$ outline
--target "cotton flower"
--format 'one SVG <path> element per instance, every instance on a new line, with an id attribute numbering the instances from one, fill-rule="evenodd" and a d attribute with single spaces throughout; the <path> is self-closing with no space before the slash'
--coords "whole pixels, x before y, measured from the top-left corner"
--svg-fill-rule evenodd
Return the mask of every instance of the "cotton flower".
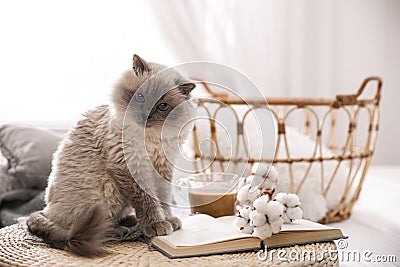
<path id="1" fill-rule="evenodd" d="M 251 204 L 248 197 L 248 193 L 250 185 L 243 185 L 238 191 L 237 196 L 237 200 L 242 204 Z"/>
<path id="2" fill-rule="evenodd" d="M 245 183 L 247 184 L 251 184 L 254 178 L 254 175 L 250 175 L 245 178 Z"/>
<path id="3" fill-rule="evenodd" d="M 276 201 L 282 204 L 283 206 L 283 214 L 282 218 L 283 218 L 285 223 L 289 223 L 296 219 L 301 219 L 303 214 L 303 213 L 300 207 L 300 200 L 298 196 L 296 194 L 278 193 L 274 199 Z"/>
<path id="4" fill-rule="evenodd" d="M 261 239 L 265 239 L 273 234 L 279 233 L 282 225 L 284 221 L 282 218 L 283 214 L 283 205 L 277 201 L 267 201 L 270 199 L 265 195 L 258 198 L 254 201 L 253 206 L 254 210 L 250 214 L 250 223 L 254 228 L 253 235 L 260 237 Z"/>
<path id="5" fill-rule="evenodd" d="M 270 201 L 265 205 L 267 205 L 266 210 L 266 214 L 268 218 L 268 220 L 273 221 L 278 219 L 282 217 L 283 215 L 283 208 L 282 204 L 276 201 Z"/>
<path id="6" fill-rule="evenodd" d="M 249 177 L 241 177 L 239 180 L 238 185 L 238 189 L 242 188 L 244 185 L 249 184 L 248 178 L 251 176 L 247 176 Z"/>
<path id="7" fill-rule="evenodd" d="M 252 226 L 249 225 L 251 224 L 247 224 L 244 228 L 243 226 L 243 229 L 239 230 L 243 233 L 248 234 L 252 234 L 254 230 Z"/>
<path id="8" fill-rule="evenodd" d="M 254 210 L 250 213 L 249 218 L 250 216 L 250 225 L 253 226 L 260 226 L 266 223 L 266 215 L 261 213 L 256 210 Z"/>
<path id="9" fill-rule="evenodd" d="M 274 167 L 269 168 L 269 165 L 260 163 L 253 165 L 252 174 L 245 178 L 241 177 L 238 187 L 237 200 L 241 204 L 237 206 L 238 216 L 234 222 L 234 227 L 244 233 L 251 234 L 265 240 L 273 234 L 279 233 L 284 222 L 289 222 L 302 217 L 302 211 L 300 207 L 300 200 L 298 196 L 294 194 L 278 193 L 273 201 L 270 201 L 270 196 L 265 193 L 272 194 L 275 189 L 276 183 L 278 179 L 278 173 Z M 255 191 L 250 191 L 251 185 L 255 180 L 261 183 Z"/>
<path id="10" fill-rule="evenodd" d="M 275 190 L 278 174 L 275 168 L 271 167 L 267 164 L 263 163 L 255 164 L 252 168 L 253 174 L 246 177 L 243 177 L 239 180 L 238 187 L 237 199 L 241 205 L 251 205 L 260 195 L 265 194 L 271 194 Z M 252 182 L 257 181 L 255 185 L 257 186 L 256 190 L 250 190 Z"/>
<path id="11" fill-rule="evenodd" d="M 273 181 L 267 178 L 268 179 L 265 179 L 263 183 L 259 186 L 261 190 L 274 190 L 276 187 L 276 183 Z"/>
<path id="12" fill-rule="evenodd" d="M 277 182 L 278 178 L 279 174 L 278 176 L 278 172 L 277 169 L 273 166 L 271 166 L 270 170 L 267 177 L 271 180 L 275 182 Z"/>
<path id="13" fill-rule="evenodd" d="M 270 189 L 272 190 L 276 187 L 276 183 L 271 180 L 267 177 L 265 177 L 258 175 L 251 175 L 246 178 L 246 183 L 251 184 L 256 187 L 257 187 L 258 191 L 258 192 L 263 191 L 266 189 Z"/>
<path id="14" fill-rule="evenodd" d="M 250 191 L 249 189 L 248 196 L 249 201 L 253 202 L 258 198 L 260 193 L 259 194 L 259 190 Z"/>
<path id="15" fill-rule="evenodd" d="M 251 234 L 253 231 L 253 227 L 250 225 L 249 220 L 241 217 L 236 217 L 233 224 L 235 228 L 242 232 L 242 233 Z"/>
<path id="16" fill-rule="evenodd" d="M 297 219 L 301 219 L 303 214 L 303 212 L 301 208 L 299 207 L 295 207 L 293 208 L 287 208 L 286 214 L 288 219 L 291 221 Z"/>
<path id="17" fill-rule="evenodd" d="M 262 176 L 266 176 L 268 172 L 269 168 L 269 165 L 264 163 L 255 163 L 252 168 L 252 174 Z"/>
<path id="18" fill-rule="evenodd" d="M 259 212 L 265 215 L 267 214 L 267 204 L 269 200 L 269 197 L 265 195 L 264 195 L 254 200 L 253 204 L 253 208 Z"/>
<path id="19" fill-rule="evenodd" d="M 257 185 L 259 189 L 261 192 L 265 192 L 267 190 L 274 191 L 276 187 L 276 185 L 278 178 L 278 173 L 275 167 L 269 165 L 265 163 L 255 163 L 253 166 L 252 171 L 252 175 L 248 176 L 245 180 L 245 183 L 252 183 L 252 182 L 256 177 L 258 182 L 259 180 L 260 182 L 261 183 Z"/>
<path id="20" fill-rule="evenodd" d="M 251 234 L 253 232 L 253 228 L 250 224 L 250 218 L 251 208 L 249 207 L 244 207 L 239 210 L 239 214 L 238 215 L 235 219 L 233 224 L 235 228 L 242 232 L 247 234 Z"/>
<path id="21" fill-rule="evenodd" d="M 263 240 L 267 238 L 272 236 L 272 231 L 270 225 L 267 223 L 263 225 L 258 227 L 254 227 L 253 236 L 256 236 Z"/>
<path id="22" fill-rule="evenodd" d="M 282 224 L 283 226 L 284 220 L 282 218 L 278 218 L 278 219 L 269 222 L 271 229 L 272 233 L 275 234 L 279 233 L 281 230 Z"/>
<path id="23" fill-rule="evenodd" d="M 287 198 L 288 194 L 286 193 L 279 193 L 275 196 L 274 200 L 275 200 L 283 204 L 286 204 L 287 202 Z"/>
<path id="24" fill-rule="evenodd" d="M 249 214 L 250 216 L 251 208 L 249 207 L 245 207 L 239 210 L 239 217 L 240 217 L 244 218 L 248 220 L 250 219 Z"/>
<path id="25" fill-rule="evenodd" d="M 295 194 L 287 194 L 287 201 L 286 203 L 288 207 L 295 207 L 300 205 L 300 201 L 299 197 Z"/>
<path id="26" fill-rule="evenodd" d="M 245 185 L 241 187 L 238 191 L 237 195 L 237 199 L 241 204 L 246 205 L 251 205 L 252 202 L 257 198 L 259 193 L 258 190 L 252 191 L 250 191 L 250 184 L 245 184 Z"/>
<path id="27" fill-rule="evenodd" d="M 238 229 L 244 228 L 247 225 L 248 221 L 247 219 L 240 217 L 235 217 L 234 223 L 234 227 Z"/>
<path id="28" fill-rule="evenodd" d="M 252 174 L 255 175 L 257 175 L 263 177 L 268 177 L 266 178 L 274 182 L 277 182 L 278 178 L 278 172 L 274 166 L 269 166 L 268 164 L 264 163 L 255 163 L 253 166 L 252 170 Z"/>

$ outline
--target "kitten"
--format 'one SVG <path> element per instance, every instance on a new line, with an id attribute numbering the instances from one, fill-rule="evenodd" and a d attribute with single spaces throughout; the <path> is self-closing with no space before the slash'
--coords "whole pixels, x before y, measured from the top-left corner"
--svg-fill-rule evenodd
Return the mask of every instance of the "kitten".
<path id="1" fill-rule="evenodd" d="M 179 73 L 160 64 L 146 62 L 135 54 L 133 60 L 133 68 L 125 72 L 114 87 L 111 105 L 103 105 L 87 112 L 84 118 L 71 130 L 54 155 L 53 164 L 46 191 L 46 206 L 43 210 L 31 214 L 26 220 L 27 231 L 41 238 L 52 247 L 63 249 L 78 255 L 91 257 L 103 254 L 102 244 L 111 236 L 116 237 L 124 226 L 132 226 L 136 224 L 145 236 L 167 235 L 181 227 L 181 221 L 173 215 L 168 204 L 171 193 L 167 182 L 172 180 L 173 159 L 178 151 L 177 145 L 183 140 L 177 137 L 189 135 L 190 126 L 181 132 L 183 126 L 195 112 L 190 101 L 190 93 L 196 86 L 184 78 Z M 134 209 L 136 217 L 130 215 Z"/>

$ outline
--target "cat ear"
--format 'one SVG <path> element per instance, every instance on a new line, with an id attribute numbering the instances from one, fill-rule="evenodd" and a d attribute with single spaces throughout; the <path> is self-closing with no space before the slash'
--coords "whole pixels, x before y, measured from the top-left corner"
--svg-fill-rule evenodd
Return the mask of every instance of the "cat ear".
<path id="1" fill-rule="evenodd" d="M 141 75 L 145 72 L 149 71 L 149 68 L 147 62 L 138 56 L 139 55 L 134 54 L 133 57 L 133 69 L 136 75 Z"/>
<path id="2" fill-rule="evenodd" d="M 189 93 L 197 86 L 193 83 L 185 83 L 180 85 L 179 84 L 179 88 L 183 94 L 187 95 L 191 94 Z"/>

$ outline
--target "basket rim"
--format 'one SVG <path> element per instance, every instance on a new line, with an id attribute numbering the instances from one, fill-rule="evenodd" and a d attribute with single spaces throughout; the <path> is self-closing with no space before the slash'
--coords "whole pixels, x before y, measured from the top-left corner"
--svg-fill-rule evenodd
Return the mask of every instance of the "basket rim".
<path id="1" fill-rule="evenodd" d="M 300 107 L 305 106 L 335 106 L 338 104 L 341 106 L 351 105 L 355 105 L 364 106 L 369 104 L 373 104 L 377 105 L 380 101 L 376 99 L 358 99 L 357 102 L 350 104 L 342 104 L 338 103 L 336 99 L 324 98 L 297 98 L 293 97 L 283 98 L 268 97 L 264 99 L 245 99 L 247 100 L 232 98 L 219 97 L 215 98 L 213 95 L 213 98 L 203 98 L 205 97 L 197 98 L 193 98 L 200 103 L 218 103 L 222 102 L 226 104 L 237 105 L 242 104 L 258 106 L 271 105 L 279 105 L 296 106 Z"/>
<path id="2" fill-rule="evenodd" d="M 364 78 L 361 85 L 355 94 L 337 95 L 333 98 L 317 98 L 307 97 L 303 98 L 289 97 L 267 97 L 264 99 L 257 98 L 243 99 L 231 97 L 226 94 L 216 93 L 211 90 L 207 84 L 207 83 L 200 79 L 194 78 L 191 79 L 196 80 L 202 84 L 206 90 L 210 94 L 210 98 L 204 97 L 194 98 L 199 104 L 206 103 L 222 103 L 235 105 L 244 104 L 257 106 L 274 105 L 280 105 L 304 107 L 305 106 L 331 106 L 335 108 L 338 108 L 342 106 L 349 106 L 354 105 L 363 106 L 371 104 L 375 105 L 379 105 L 381 96 L 382 82 L 382 78 L 375 76 Z M 369 82 L 377 82 L 375 94 L 373 98 L 358 98 L 363 92 Z"/>

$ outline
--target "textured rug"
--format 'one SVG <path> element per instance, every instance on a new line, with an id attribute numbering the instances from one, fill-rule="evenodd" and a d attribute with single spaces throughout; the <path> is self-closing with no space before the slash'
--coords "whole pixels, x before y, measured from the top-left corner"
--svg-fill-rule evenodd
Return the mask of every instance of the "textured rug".
<path id="1" fill-rule="evenodd" d="M 311 244 L 300 246 L 295 246 L 278 249 L 273 252 L 269 251 L 265 261 L 260 260 L 255 252 L 207 256 L 208 257 L 197 257 L 178 259 L 170 259 L 157 251 L 150 249 L 148 245 L 140 242 L 126 242 L 115 244 L 109 244 L 105 246 L 109 253 L 107 256 L 91 259 L 74 256 L 64 251 L 47 247 L 46 245 L 36 242 L 28 237 L 20 225 L 14 223 L 14 225 L 0 229 L 0 266 L 92 266 L 96 267 L 105 266 L 231 266 L 229 267 L 238 266 L 338 266 L 338 260 L 328 256 L 328 250 L 335 250 L 337 246 L 332 242 Z M 301 256 L 304 251 L 315 251 L 315 257 Z M 286 253 L 284 257 L 279 258 L 277 252 L 282 249 L 281 256 Z"/>

